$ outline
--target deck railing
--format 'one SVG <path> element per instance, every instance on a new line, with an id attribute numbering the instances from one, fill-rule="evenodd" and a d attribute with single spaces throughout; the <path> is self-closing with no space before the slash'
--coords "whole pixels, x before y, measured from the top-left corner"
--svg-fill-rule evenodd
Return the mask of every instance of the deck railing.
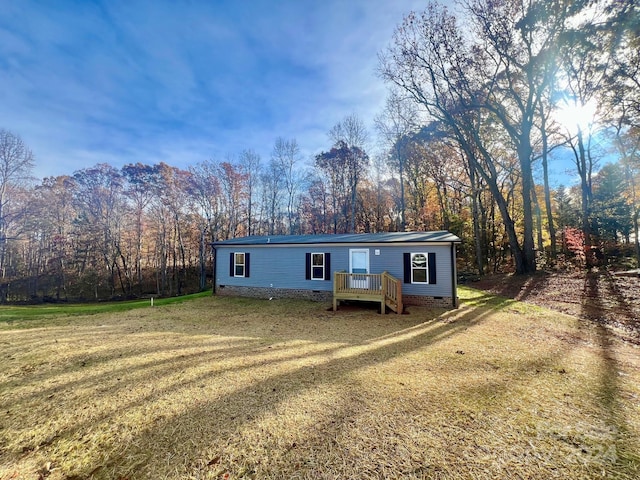
<path id="1" fill-rule="evenodd" d="M 381 303 L 381 313 L 385 313 L 386 307 L 388 307 L 397 313 L 403 313 L 401 282 L 391 275 L 386 272 L 379 274 L 365 274 L 341 272 L 334 272 L 333 297 L 333 309 L 336 310 L 340 300 L 378 301 Z"/>

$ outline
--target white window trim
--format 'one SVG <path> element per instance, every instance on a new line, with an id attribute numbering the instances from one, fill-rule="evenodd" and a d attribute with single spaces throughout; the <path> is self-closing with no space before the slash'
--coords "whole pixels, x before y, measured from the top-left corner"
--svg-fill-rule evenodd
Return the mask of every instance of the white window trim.
<path id="1" fill-rule="evenodd" d="M 320 280 L 324 281 L 325 279 L 326 260 L 325 253 L 323 252 L 311 252 L 310 263 L 311 261 L 310 269 L 311 273 L 310 278 L 312 280 L 316 280 L 316 281 Z M 322 255 L 322 276 L 320 277 L 314 277 L 314 268 L 318 268 L 320 266 L 315 266 L 313 262 L 314 256 L 315 255 Z"/>
<path id="2" fill-rule="evenodd" d="M 246 273 L 246 253 L 244 252 L 234 252 L 234 277 L 240 278 L 244 278 Z M 237 255 L 241 255 L 239 254 L 243 255 L 243 263 L 237 263 Z M 242 275 L 238 275 L 237 272 L 237 267 L 242 264 Z"/>
<path id="3" fill-rule="evenodd" d="M 429 284 L 429 257 L 428 252 L 411 252 L 410 255 L 411 280 L 411 284 L 424 285 Z M 413 259 L 414 255 L 423 255 L 425 258 L 425 264 L 424 268 L 422 267 L 413 267 Z M 414 271 L 423 269 L 425 270 L 425 281 L 423 282 L 414 281 Z"/>

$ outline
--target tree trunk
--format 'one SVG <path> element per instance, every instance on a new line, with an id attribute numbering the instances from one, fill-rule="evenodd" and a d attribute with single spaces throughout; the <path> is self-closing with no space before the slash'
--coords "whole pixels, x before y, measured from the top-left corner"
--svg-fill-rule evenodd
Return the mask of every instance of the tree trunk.
<path id="1" fill-rule="evenodd" d="M 594 258 L 591 250 L 592 242 L 592 236 L 590 218 L 590 205 L 591 193 L 589 173 L 592 169 L 589 167 L 585 149 L 583 135 L 579 127 L 577 136 L 578 140 L 578 170 L 581 181 L 581 204 L 582 228 L 584 236 L 586 263 L 586 267 L 590 268 L 594 266 Z"/>
<path id="2" fill-rule="evenodd" d="M 402 160 L 400 150 L 396 143 L 396 154 L 398 162 L 399 170 L 400 194 L 400 231 L 404 232 L 406 228 L 406 205 L 405 196 L 404 173 L 404 161 Z"/>
<path id="3" fill-rule="evenodd" d="M 476 259 L 476 263 L 479 275 L 484 275 L 485 271 L 484 264 L 485 264 L 483 255 L 482 242 L 483 238 L 481 233 L 480 220 L 479 198 L 481 191 L 476 180 L 476 173 L 474 169 L 470 167 L 469 174 L 471 186 L 472 204 L 473 230 L 474 234 L 474 240 Z"/>
<path id="4" fill-rule="evenodd" d="M 199 290 L 203 292 L 206 288 L 206 247 L 207 245 L 205 240 L 206 232 L 206 228 L 202 228 L 200 234 L 200 240 L 199 263 L 200 267 L 199 284 Z"/>
<path id="5" fill-rule="evenodd" d="M 544 254 L 543 231 L 542 222 L 542 218 L 541 209 L 535 189 L 532 189 L 532 198 L 534 207 L 535 215 L 535 222 L 537 249 L 541 254 Z"/>
<path id="6" fill-rule="evenodd" d="M 550 255 L 553 260 L 555 260 L 557 252 L 556 231 L 553 216 L 549 181 L 548 162 L 548 141 L 546 129 L 546 119 L 543 111 L 541 114 L 541 123 L 542 151 L 543 182 L 544 184 L 544 198 L 546 210 L 548 232 L 550 237 L 551 244 L 550 251 Z"/>
<path id="7" fill-rule="evenodd" d="M 532 150 L 529 139 L 529 133 L 530 129 L 523 128 L 523 133 L 520 138 L 520 143 L 518 149 L 518 154 L 521 167 L 522 181 L 523 213 L 523 246 L 522 250 L 523 254 L 523 271 L 516 271 L 523 274 L 532 273 L 536 270 L 533 220 L 532 197 L 532 192 L 534 187 L 531 164 Z"/>
<path id="8" fill-rule="evenodd" d="M 481 154 L 486 158 L 486 162 L 489 172 L 484 171 L 472 152 L 468 151 L 469 158 L 473 163 L 470 168 L 475 168 L 486 182 L 500 212 L 508 239 L 509 244 L 514 261 L 514 265 L 516 274 L 524 274 L 532 272 L 527 266 L 527 262 L 522 249 L 519 244 L 517 235 L 515 229 L 515 224 L 509 212 L 509 205 L 502 192 L 497 182 L 498 175 L 490 155 L 480 147 Z M 531 249 L 533 241 L 531 237 Z"/>

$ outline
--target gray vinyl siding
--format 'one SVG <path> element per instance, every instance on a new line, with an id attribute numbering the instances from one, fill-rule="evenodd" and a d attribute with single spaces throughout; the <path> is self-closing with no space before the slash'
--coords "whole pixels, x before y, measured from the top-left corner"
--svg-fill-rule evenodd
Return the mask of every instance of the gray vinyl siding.
<path id="1" fill-rule="evenodd" d="M 303 247 L 292 246 L 280 247 L 261 247 L 247 246 L 217 247 L 217 285 L 224 285 L 294 289 L 302 289 L 328 291 L 333 291 L 333 280 L 306 280 L 306 253 L 331 253 L 331 271 L 335 270 L 334 265 L 342 264 L 339 258 L 342 254 L 347 260 L 347 269 L 348 263 L 347 253 L 338 252 L 341 249 L 316 247 L 311 245 Z M 250 278 L 236 277 L 231 277 L 229 270 L 229 256 L 231 252 L 241 252 L 250 253 Z"/>
<path id="2" fill-rule="evenodd" d="M 262 246 L 234 245 L 216 246 L 216 286 L 220 285 L 333 291 L 333 280 L 309 280 L 305 278 L 307 253 L 330 253 L 330 263 L 331 271 L 347 271 L 349 267 L 349 250 L 353 248 L 369 250 L 370 273 L 378 274 L 386 271 L 403 282 L 404 276 L 403 253 L 436 253 L 437 284 L 402 284 L 403 294 L 414 295 L 452 297 L 451 245 L 431 245 L 427 244 L 363 246 L 355 244 L 350 246 L 314 245 L 280 245 Z M 250 253 L 250 274 L 248 278 L 229 276 L 229 256 L 231 252 L 241 252 Z M 375 255 L 376 250 L 380 251 L 380 255 Z"/>
<path id="3" fill-rule="evenodd" d="M 370 262 L 372 273 L 379 273 L 386 271 L 403 282 L 404 276 L 403 253 L 435 253 L 436 265 L 436 284 L 416 284 L 402 283 L 402 290 L 403 294 L 412 295 L 418 295 L 439 297 L 452 297 L 451 259 L 450 246 L 410 245 L 412 246 L 402 246 L 380 247 L 380 255 L 375 257 L 374 252 L 378 247 L 372 247 L 370 250 Z"/>

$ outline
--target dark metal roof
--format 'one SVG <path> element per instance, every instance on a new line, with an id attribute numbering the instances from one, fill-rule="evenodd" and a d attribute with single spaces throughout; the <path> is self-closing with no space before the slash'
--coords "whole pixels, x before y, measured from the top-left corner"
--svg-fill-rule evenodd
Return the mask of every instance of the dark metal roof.
<path id="1" fill-rule="evenodd" d="M 457 243 L 461 242 L 460 238 L 446 231 L 432 231 L 430 232 L 396 232 L 349 234 L 292 235 L 254 236 L 236 238 L 223 241 L 218 241 L 213 243 L 214 246 L 221 245 L 258 245 L 277 244 L 281 245 L 310 244 L 346 244 L 379 243 L 383 244 L 388 243 Z"/>

